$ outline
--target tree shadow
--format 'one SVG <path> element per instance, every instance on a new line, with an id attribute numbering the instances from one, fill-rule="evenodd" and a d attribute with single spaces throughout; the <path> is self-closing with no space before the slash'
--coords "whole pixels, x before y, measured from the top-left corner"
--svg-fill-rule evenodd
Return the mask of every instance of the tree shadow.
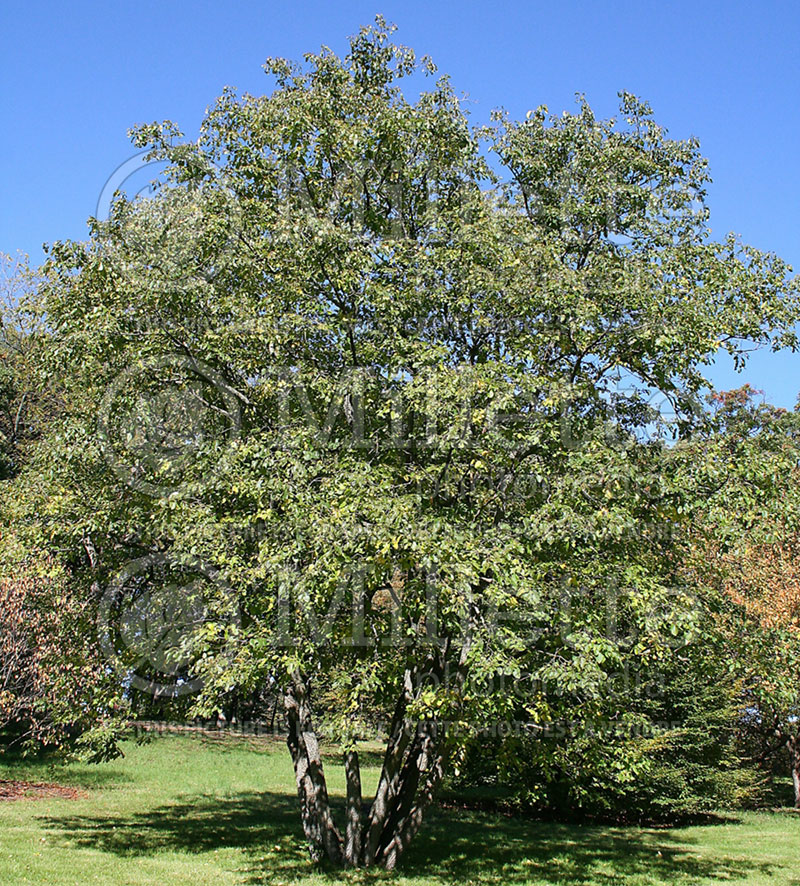
<path id="1" fill-rule="evenodd" d="M 695 884 L 700 880 L 742 882 L 755 872 L 766 876 L 780 869 L 776 865 L 726 857 L 704 858 L 692 853 L 691 840 L 673 833 L 631 828 L 560 824 L 511 818 L 479 812 L 436 810 L 404 859 L 401 872 L 429 883 L 522 884 L 540 880 L 552 884 L 621 884 L 629 878 L 640 886 L 662 884 Z M 277 880 L 293 882 L 314 873 L 305 851 L 295 798 L 284 794 L 245 792 L 229 798 L 203 794 L 148 811 L 117 816 L 97 817 L 86 815 L 50 817 L 42 819 L 66 845 L 76 845 L 128 857 L 154 855 L 166 850 L 199 853 L 226 848 L 242 849 L 245 867 L 238 871 L 249 884 L 267 884 Z M 380 872 L 342 872 L 331 870 L 316 871 L 331 883 L 342 880 L 351 883 L 373 882 L 388 876 Z"/>
<path id="2" fill-rule="evenodd" d="M 100 767 L 93 764 L 75 764 L 59 759 L 28 757 L 12 758 L 0 757 L 0 778 L 10 778 L 30 781 L 53 782 L 66 786 L 87 790 L 102 788 L 106 790 L 124 787 L 133 781 L 132 776 L 112 764 L 107 766 Z"/>
<path id="3" fill-rule="evenodd" d="M 719 856 L 704 858 L 694 853 L 691 839 L 673 832 L 631 827 L 558 823 L 477 813 L 458 813 L 457 818 L 442 811 L 435 811 L 405 861 L 404 872 L 418 875 L 426 870 L 436 870 L 440 881 L 520 884 L 532 881 L 556 884 L 621 884 L 630 880 L 639 884 L 694 884 L 705 879 L 727 881 L 746 880 L 752 873 L 771 874 L 779 866 L 760 862 Z"/>
<path id="4" fill-rule="evenodd" d="M 299 843 L 299 817 L 292 797 L 271 793 L 242 792 L 233 797 L 222 797 L 211 794 L 200 794 L 151 810 L 116 816 L 73 815 L 64 817 L 46 817 L 41 819 L 48 827 L 58 831 L 65 842 L 83 847 L 90 847 L 121 856 L 142 856 L 155 854 L 167 849 L 197 854 L 231 846 L 251 850 L 290 839 Z"/>

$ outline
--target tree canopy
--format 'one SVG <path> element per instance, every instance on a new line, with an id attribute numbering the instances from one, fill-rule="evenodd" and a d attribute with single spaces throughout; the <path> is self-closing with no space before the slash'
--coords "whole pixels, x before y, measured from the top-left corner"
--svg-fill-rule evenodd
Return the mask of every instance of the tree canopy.
<path id="1" fill-rule="evenodd" d="M 226 691 L 274 684 L 282 690 L 304 826 L 312 856 L 350 865 L 396 866 L 449 766 L 457 766 L 464 739 L 488 723 L 511 722 L 533 729 L 567 713 L 573 702 L 625 719 L 614 703 L 614 679 L 630 667 L 654 665 L 704 630 L 696 590 L 681 564 L 690 545 L 681 460 L 671 456 L 664 434 L 686 437 L 703 422 L 704 368 L 721 347 L 742 365 L 752 344 L 795 347 L 799 292 L 784 261 L 729 238 L 711 239 L 705 202 L 708 174 L 697 141 L 672 140 L 644 101 L 622 93 L 618 120 L 598 120 L 582 98 L 576 112 L 553 116 L 540 107 L 519 122 L 499 111 L 488 126 L 473 126 L 454 88 L 430 60 L 394 43 L 382 20 L 354 36 L 344 59 L 325 49 L 299 63 L 270 58 L 265 67 L 275 86 L 265 97 L 223 92 L 191 142 L 171 122 L 140 126 L 132 137 L 169 168 L 154 197 L 116 200 L 106 221 L 92 220 L 89 240 L 54 244 L 30 309 L 44 316 L 40 365 L 61 386 L 64 409 L 58 429 L 37 447 L 5 508 L 21 535 L 62 552 L 74 582 L 98 612 L 100 643 L 125 685 L 167 696 L 196 692 L 196 711 L 213 711 Z M 328 693 L 337 699 L 327 728 L 343 744 L 348 795 L 344 828 L 331 814 L 314 720 L 314 700 Z M 388 743 L 376 797 L 363 816 L 356 741 L 379 718 Z M 429 85 L 414 100 L 407 95 L 424 77 Z"/>

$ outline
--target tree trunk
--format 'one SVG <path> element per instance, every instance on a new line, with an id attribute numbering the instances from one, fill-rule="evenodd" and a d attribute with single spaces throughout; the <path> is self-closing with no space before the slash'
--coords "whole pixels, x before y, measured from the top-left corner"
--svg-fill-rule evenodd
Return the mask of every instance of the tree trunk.
<path id="1" fill-rule="evenodd" d="M 345 752 L 344 763 L 347 789 L 344 840 L 336 826 L 331 812 L 317 737 L 313 728 L 307 683 L 296 674 L 283 694 L 289 728 L 287 741 L 294 765 L 303 827 L 312 860 L 318 862 L 326 858 L 339 867 L 379 866 L 392 870 L 418 831 L 425 811 L 432 801 L 442 778 L 444 765 L 443 737 L 434 721 L 414 722 L 405 715 L 413 693 L 413 673 L 408 669 L 404 679 L 404 689 L 396 705 L 376 794 L 365 824 L 362 815 L 362 789 L 358 753 L 355 749 Z"/>
<path id="2" fill-rule="evenodd" d="M 362 852 L 362 793 L 359 760 L 357 751 L 351 750 L 345 753 L 344 764 L 347 789 L 346 808 L 346 828 L 344 850 L 344 862 L 347 867 L 356 867 L 360 864 Z"/>
<path id="3" fill-rule="evenodd" d="M 404 679 L 404 688 L 395 708 L 383 764 L 376 793 L 370 810 L 363 850 L 363 861 L 365 866 L 372 866 L 377 860 L 381 837 L 388 817 L 391 811 L 403 758 L 412 736 L 412 725 L 405 715 L 408 703 L 411 698 L 413 677 L 411 672 L 407 670 Z"/>
<path id="4" fill-rule="evenodd" d="M 300 675 L 295 675 L 286 690 L 284 696 L 288 725 L 287 741 L 294 765 L 303 827 L 312 860 L 319 863 L 325 856 L 334 864 L 341 865 L 343 860 L 342 839 L 332 817 L 318 741 L 312 723 L 307 685 Z"/>
<path id="5" fill-rule="evenodd" d="M 787 740 L 787 747 L 789 752 L 791 769 L 794 791 L 794 804 L 795 808 L 800 809 L 800 735 L 795 734 Z"/>
<path id="6" fill-rule="evenodd" d="M 405 850 L 421 826 L 424 812 L 433 800 L 442 778 L 444 757 L 439 747 L 440 741 L 436 723 L 427 722 L 419 725 L 414 744 L 402 772 L 394 810 L 387 821 L 380 844 L 380 863 L 388 870 L 393 870 Z"/>

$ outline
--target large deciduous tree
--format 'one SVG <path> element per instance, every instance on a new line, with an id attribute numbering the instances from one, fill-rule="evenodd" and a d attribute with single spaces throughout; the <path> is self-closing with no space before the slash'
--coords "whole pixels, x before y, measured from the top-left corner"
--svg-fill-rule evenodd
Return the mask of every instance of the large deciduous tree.
<path id="1" fill-rule="evenodd" d="M 77 581 L 111 589 L 97 609 L 109 650 L 137 646 L 148 630 L 114 622 L 129 600 L 134 615 L 167 590 L 181 598 L 180 629 L 158 634 L 167 648 L 137 683 L 138 655 L 120 656 L 131 686 L 199 690 L 197 710 L 214 707 L 220 694 L 274 684 L 282 690 L 304 828 L 313 859 L 393 868 L 416 832 L 464 733 L 507 716 L 545 719 L 560 691 L 602 696 L 610 669 L 631 655 L 656 658 L 695 629 L 691 590 L 681 584 L 671 551 L 682 518 L 652 435 L 654 394 L 669 402 L 681 434 L 692 426 L 703 365 L 720 346 L 743 360 L 745 341 L 793 347 L 799 293 L 781 260 L 738 243 L 711 241 L 704 202 L 707 172 L 696 142 L 671 140 L 642 101 L 623 95 L 620 121 L 598 120 L 583 100 L 576 113 L 552 117 L 541 107 L 519 123 L 500 113 L 488 128 L 473 127 L 446 76 L 412 100 L 406 94 L 435 65 L 393 42 L 381 21 L 355 36 L 344 59 L 326 49 L 298 64 L 271 58 L 265 67 L 275 86 L 266 97 L 225 93 L 209 111 L 197 141 L 185 141 L 172 123 L 142 126 L 134 139 L 170 168 L 153 198 L 115 201 L 107 221 L 92 221 L 90 240 L 53 246 L 41 295 L 52 337 L 47 364 L 62 380 L 70 412 L 27 472 L 50 483 L 20 491 L 11 508 L 22 521 L 33 512 L 50 543 L 70 552 Z M 333 691 L 338 703 L 327 732 L 343 745 L 347 788 L 345 824 L 337 824 L 329 801 L 315 720 L 315 698 Z M 370 812 L 363 813 L 357 741 L 376 709 L 385 715 L 386 752 Z"/>

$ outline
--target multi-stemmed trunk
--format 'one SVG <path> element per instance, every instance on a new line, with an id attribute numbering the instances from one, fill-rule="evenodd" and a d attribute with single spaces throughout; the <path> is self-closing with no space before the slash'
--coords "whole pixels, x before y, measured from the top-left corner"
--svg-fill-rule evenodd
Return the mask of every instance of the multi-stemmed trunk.
<path id="1" fill-rule="evenodd" d="M 319 861 L 326 858 L 335 865 L 350 867 L 380 866 L 392 870 L 420 828 L 425 810 L 433 800 L 443 775 L 444 742 L 436 723 L 431 721 L 414 722 L 405 715 L 411 696 L 411 675 L 407 672 L 404 690 L 396 705 L 376 794 L 368 814 L 364 816 L 358 753 L 351 748 L 345 752 L 346 797 L 344 837 L 336 824 L 330 806 L 319 745 L 313 725 L 307 685 L 300 675 L 295 675 L 284 693 L 288 727 L 288 744 L 294 764 L 303 827 L 312 860 Z"/>

